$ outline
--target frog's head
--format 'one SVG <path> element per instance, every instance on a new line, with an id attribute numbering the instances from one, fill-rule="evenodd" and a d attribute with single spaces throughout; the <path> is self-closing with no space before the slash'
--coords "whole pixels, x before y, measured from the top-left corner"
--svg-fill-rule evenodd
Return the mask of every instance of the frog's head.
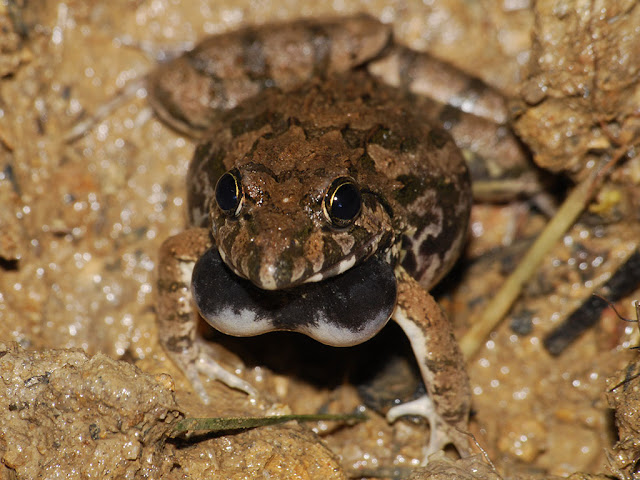
<path id="1" fill-rule="evenodd" d="M 298 331 L 329 345 L 344 346 L 360 343 L 375 335 L 386 323 L 395 307 L 396 285 L 394 266 L 396 252 L 391 213 L 379 195 L 369 190 L 350 174 L 348 168 L 328 161 L 320 162 L 321 167 L 307 168 L 300 160 L 286 168 L 286 162 L 278 161 L 276 165 L 246 162 L 223 174 L 217 182 L 209 212 L 215 245 L 195 265 L 192 282 L 195 300 L 204 318 L 219 331 L 236 336 L 250 336 L 274 330 Z"/>
<path id="2" fill-rule="evenodd" d="M 215 186 L 215 205 L 210 209 L 213 235 L 221 257 L 233 272 L 264 290 L 280 290 L 310 282 L 318 282 L 342 273 L 366 260 L 376 253 L 383 254 L 389 250 L 394 240 L 391 218 L 380 199 L 373 193 L 362 187 L 345 172 L 328 173 L 325 169 L 303 172 L 274 172 L 261 165 L 246 164 L 243 168 L 236 168 L 222 175 Z"/>

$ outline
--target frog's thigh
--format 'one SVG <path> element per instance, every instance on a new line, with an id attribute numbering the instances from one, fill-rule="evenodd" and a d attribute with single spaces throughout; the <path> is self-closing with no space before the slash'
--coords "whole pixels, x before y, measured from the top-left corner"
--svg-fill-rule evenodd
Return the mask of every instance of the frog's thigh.
<path id="1" fill-rule="evenodd" d="M 203 228 L 192 228 L 166 240 L 160 249 L 158 275 L 158 310 L 157 315 L 159 340 L 173 361 L 185 374 L 195 390 L 206 404 L 208 398 L 198 374 L 205 375 L 212 379 L 217 379 L 229 386 L 254 395 L 255 391 L 249 384 L 221 367 L 207 352 L 206 345 L 196 337 L 199 318 L 195 310 L 191 290 L 191 278 L 195 263 L 212 245 L 208 230 Z"/>
<path id="2" fill-rule="evenodd" d="M 470 388 L 464 360 L 447 317 L 429 293 L 401 267 L 395 269 L 398 282 L 398 301 L 392 317 L 403 329 L 410 341 L 431 401 L 421 399 L 417 407 L 422 407 L 423 411 L 412 411 L 413 414 L 421 414 L 429 419 L 432 431 L 431 440 L 437 445 L 429 445 L 429 450 L 434 451 L 449 442 L 453 443 L 462 456 L 470 454 L 469 437 L 457 430 L 467 431 L 470 406 Z M 404 412 L 401 404 L 396 412 Z"/>

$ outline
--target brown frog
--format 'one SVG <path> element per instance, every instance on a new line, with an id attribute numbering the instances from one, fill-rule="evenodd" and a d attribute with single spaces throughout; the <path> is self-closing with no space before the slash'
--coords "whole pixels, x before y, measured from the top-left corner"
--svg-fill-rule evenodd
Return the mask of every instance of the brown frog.
<path id="1" fill-rule="evenodd" d="M 237 336 L 249 336 L 275 330 L 298 331 L 332 346 L 349 346 L 369 340 L 392 318 L 408 335 L 430 397 L 391 410 L 390 419 L 406 413 L 425 415 L 431 425 L 430 453 L 452 442 L 463 456 L 470 452 L 467 428 L 471 394 L 464 363 L 449 322 L 428 291 L 450 269 L 460 253 L 466 235 L 471 199 L 469 175 L 461 154 L 448 133 L 434 123 L 430 104 L 402 90 L 381 83 L 365 70 L 372 60 L 394 55 L 390 29 L 371 18 L 363 16 L 332 21 L 305 21 L 251 28 L 206 39 L 192 51 L 160 67 L 149 81 L 152 103 L 159 116 L 178 129 L 201 139 L 187 176 L 190 229 L 167 240 L 160 251 L 158 316 L 161 343 L 204 400 L 208 398 L 198 375 L 202 374 L 254 395 L 253 386 L 217 365 L 196 333 L 197 312 L 218 331 Z"/>

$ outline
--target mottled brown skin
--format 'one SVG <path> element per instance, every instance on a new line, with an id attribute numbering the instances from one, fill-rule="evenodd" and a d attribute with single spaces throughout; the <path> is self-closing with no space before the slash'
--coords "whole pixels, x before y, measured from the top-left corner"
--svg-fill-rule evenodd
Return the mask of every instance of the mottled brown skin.
<path id="1" fill-rule="evenodd" d="M 317 273 L 328 261 L 334 263 L 376 236 L 386 241 L 385 248 L 403 241 L 403 266 L 427 288 L 437 281 L 457 257 L 465 232 L 460 226 L 468 217 L 470 199 L 467 169 L 448 133 L 430 124 L 421 111 L 413 111 L 410 101 L 397 91 L 380 84 L 364 72 L 360 71 L 306 84 L 293 95 L 272 89 L 250 103 L 242 105 L 223 116 L 219 124 L 210 130 L 212 141 L 202 144 L 193 160 L 188 176 L 190 221 L 197 226 L 211 226 L 215 242 L 226 254 L 226 261 L 238 274 L 265 288 L 258 271 L 262 259 L 305 260 L 304 265 L 279 266 L 280 271 L 292 271 L 294 278 L 279 278 L 276 288 L 287 287 Z M 364 211 L 349 229 L 328 229 L 321 202 L 332 181 L 343 176 L 351 176 L 363 191 Z M 211 206 L 215 185 L 221 173 L 234 168 L 238 170 L 245 184 L 250 186 L 241 218 L 230 218 Z M 379 249 L 377 241 L 359 256 L 362 261 Z M 289 241 L 303 237 L 295 252 Z M 424 236 L 424 242 L 415 243 Z"/>
<path id="2" fill-rule="evenodd" d="M 292 91 L 311 79 L 348 71 L 377 55 L 390 40 L 390 29 L 369 17 L 357 17 L 322 21 L 302 20 L 275 27 L 250 28 L 210 37 L 182 56 L 159 67 L 150 80 L 149 85 L 151 92 L 150 100 L 157 114 L 171 126 L 192 136 L 203 137 L 221 111 L 229 110 L 273 85 L 285 91 Z"/>
<path id="3" fill-rule="evenodd" d="M 451 441 L 463 456 L 470 452 L 466 429 L 471 398 L 464 362 L 447 319 L 427 291 L 447 272 L 459 255 L 466 232 L 471 199 L 468 173 L 460 152 L 446 131 L 431 124 L 431 112 L 422 111 L 408 93 L 382 85 L 361 69 L 349 71 L 377 54 L 389 41 L 388 29 L 366 16 L 336 22 L 305 22 L 246 30 L 208 40 L 194 51 L 162 67 L 150 82 L 154 106 L 162 118 L 172 118 L 171 125 L 205 139 L 197 149 L 188 176 L 191 229 L 166 241 L 160 254 L 158 314 L 162 343 L 201 395 L 207 398 L 198 375 L 202 373 L 253 394 L 252 386 L 221 369 L 203 350 L 203 344 L 195 335 L 196 323 L 189 286 L 193 264 L 214 244 L 231 270 L 264 290 L 278 290 L 309 282 L 322 282 L 375 256 L 394 266 L 397 283 L 397 304 L 392 316 L 409 335 L 432 403 L 416 412 L 429 418 L 432 430 L 429 454 Z M 350 225 L 336 228 L 327 217 L 324 199 L 334 179 L 348 177 L 361 189 L 362 211 Z M 232 169 L 242 180 L 243 202 L 237 215 L 224 214 L 215 202 L 215 184 L 223 173 Z M 292 67 L 284 70 L 277 55 L 291 52 Z M 353 329 L 354 342 L 363 341 Z"/>

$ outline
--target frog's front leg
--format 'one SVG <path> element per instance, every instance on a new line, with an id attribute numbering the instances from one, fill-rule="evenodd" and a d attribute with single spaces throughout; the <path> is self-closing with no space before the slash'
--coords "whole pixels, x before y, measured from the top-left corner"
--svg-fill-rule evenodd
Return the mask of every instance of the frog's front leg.
<path id="1" fill-rule="evenodd" d="M 408 337 L 417 360 L 429 396 L 392 408 L 387 415 L 390 422 L 403 415 L 419 415 L 428 419 L 431 431 L 430 440 L 425 457 L 440 450 L 448 443 L 452 443 L 462 457 L 471 455 L 470 438 L 467 432 L 470 407 L 470 388 L 463 357 L 453 333 L 449 320 L 431 295 L 412 277 L 401 267 L 396 267 L 396 274 L 398 285 L 398 301 L 392 317 L 401 327 Z"/>
<path id="2" fill-rule="evenodd" d="M 193 268 L 197 260 L 213 245 L 209 231 L 204 228 L 192 228 L 170 238 L 163 243 L 159 253 L 158 300 L 158 325 L 160 342 L 173 361 L 184 373 L 195 390 L 206 404 L 209 398 L 198 375 L 202 374 L 251 395 L 256 395 L 256 391 L 251 385 L 224 369 L 209 355 L 207 346 L 196 335 L 199 318 L 192 299 L 191 282 Z"/>

